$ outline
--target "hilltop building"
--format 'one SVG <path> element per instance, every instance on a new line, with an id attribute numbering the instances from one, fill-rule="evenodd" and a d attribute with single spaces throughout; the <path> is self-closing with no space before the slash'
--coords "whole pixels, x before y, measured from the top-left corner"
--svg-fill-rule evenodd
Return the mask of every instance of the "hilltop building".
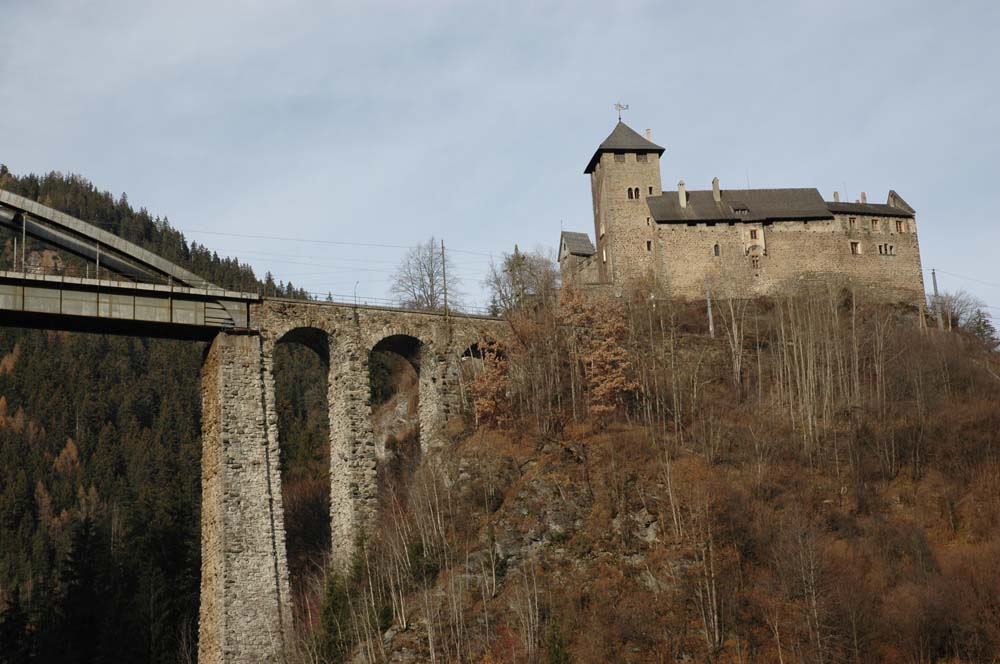
<path id="1" fill-rule="evenodd" d="M 644 137 L 620 121 L 605 141 L 600 144 L 583 172 L 590 176 L 596 244 L 586 233 L 562 232 L 558 256 L 564 283 L 620 293 L 640 279 L 656 284 L 677 296 L 688 298 L 704 297 L 706 286 L 725 283 L 751 295 L 771 295 L 788 292 L 806 281 L 835 279 L 864 289 L 880 300 L 915 302 L 922 300 L 924 291 L 914 209 L 892 190 L 885 204 L 869 203 L 864 193 L 858 202 L 825 201 L 815 188 L 759 189 L 723 189 L 716 177 L 710 189 L 688 191 L 682 179 L 674 192 L 661 190 L 660 160 L 665 149 L 652 142 L 648 129 Z"/>

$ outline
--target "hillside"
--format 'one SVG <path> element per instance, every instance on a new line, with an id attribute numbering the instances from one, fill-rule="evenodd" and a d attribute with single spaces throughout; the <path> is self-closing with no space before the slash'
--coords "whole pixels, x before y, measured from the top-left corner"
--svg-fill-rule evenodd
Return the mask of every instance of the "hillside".
<path id="1" fill-rule="evenodd" d="M 1000 374 L 994 339 L 925 329 L 914 310 L 862 303 L 846 292 L 827 289 L 775 302 L 721 302 L 718 339 L 708 337 L 699 313 L 683 305 L 641 297 L 629 302 L 585 302 L 565 292 L 560 307 L 513 316 L 511 338 L 486 354 L 483 368 L 470 386 L 466 423 L 454 423 L 454 446 L 414 470 L 404 490 L 384 496 L 383 523 L 365 544 L 350 578 L 327 577 L 323 622 L 305 636 L 292 661 L 415 662 L 995 662 L 1000 655 L 1000 494 Z"/>

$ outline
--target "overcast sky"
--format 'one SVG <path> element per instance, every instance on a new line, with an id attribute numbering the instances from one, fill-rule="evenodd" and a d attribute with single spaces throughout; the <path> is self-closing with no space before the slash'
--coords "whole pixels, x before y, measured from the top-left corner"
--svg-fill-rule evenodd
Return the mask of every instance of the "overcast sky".
<path id="1" fill-rule="evenodd" d="M 729 187 L 817 187 L 828 200 L 835 190 L 881 202 L 893 187 L 916 209 L 924 268 L 938 268 L 941 288 L 969 290 L 1000 312 L 996 183 L 1000 174 L 1000 4 L 993 2 L 492 2 L 185 2 L 0 0 L 0 161 L 16 173 L 75 172 L 154 214 L 165 215 L 191 239 L 316 292 L 365 296 L 385 297 L 389 276 L 404 249 L 323 244 L 329 240 L 408 246 L 435 235 L 457 251 L 454 261 L 473 301 L 489 257 L 513 248 L 556 247 L 560 227 L 594 233 L 586 161 L 615 124 L 614 101 L 630 104 L 624 120 L 667 148 L 662 163 L 665 189 L 683 177 L 689 189 L 708 188 L 714 175 Z M 308 242 L 248 238 L 237 235 L 300 238 Z"/>

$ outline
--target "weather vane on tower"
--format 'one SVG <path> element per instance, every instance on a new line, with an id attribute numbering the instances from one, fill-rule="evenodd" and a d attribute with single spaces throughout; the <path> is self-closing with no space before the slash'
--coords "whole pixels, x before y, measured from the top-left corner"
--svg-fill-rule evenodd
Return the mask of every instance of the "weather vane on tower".
<path id="1" fill-rule="evenodd" d="M 614 106 L 618 113 L 618 119 L 621 123 L 621 111 L 630 109 L 628 104 L 615 103 Z"/>

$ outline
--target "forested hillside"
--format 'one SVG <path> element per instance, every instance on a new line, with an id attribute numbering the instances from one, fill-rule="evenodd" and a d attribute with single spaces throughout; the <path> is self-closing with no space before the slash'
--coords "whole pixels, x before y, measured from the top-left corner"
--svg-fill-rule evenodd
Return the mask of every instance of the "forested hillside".
<path id="1" fill-rule="evenodd" d="M 0 645 L 0 661 L 24 661 L 30 653 L 39 661 L 85 662 L 174 661 L 194 651 L 197 627 L 200 556 L 200 367 L 205 346 L 198 343 L 0 328 Z M 17 177 L 0 165 L 0 187 L 98 225 L 156 253 L 226 288 L 253 290 L 262 286 L 249 266 L 190 242 L 165 219 L 131 207 L 124 194 L 117 200 L 80 177 L 57 174 Z M 0 250 L 0 267 L 13 265 L 13 238 L 4 235 Z M 274 284 L 267 275 L 267 289 L 290 296 L 306 296 L 290 285 Z M 309 434 L 289 426 L 286 438 L 294 451 Z M 285 410 L 304 409 L 301 393 L 290 392 Z M 41 246 L 29 244 L 28 266 L 37 264 Z M 294 374 L 297 354 L 293 351 L 282 366 Z"/>
<path id="2" fill-rule="evenodd" d="M 511 334 L 484 347 L 482 365 L 466 386 L 466 420 L 452 422 L 453 445 L 415 470 L 407 484 L 383 496 L 382 523 L 362 544 L 357 564 L 347 577 L 326 576 L 323 619 L 292 652 L 295 661 L 592 663 L 625 662 L 840 663 L 993 663 L 1000 658 L 1000 369 L 995 331 L 984 316 L 968 316 L 968 324 L 941 332 L 915 308 L 870 302 L 844 285 L 822 284 L 776 300 L 756 301 L 719 291 L 712 338 L 703 309 L 641 289 L 624 299 L 592 300 L 566 289 L 557 294 L 537 288 L 507 310 Z M 506 278 L 537 284 L 545 282 L 507 269 Z"/>

